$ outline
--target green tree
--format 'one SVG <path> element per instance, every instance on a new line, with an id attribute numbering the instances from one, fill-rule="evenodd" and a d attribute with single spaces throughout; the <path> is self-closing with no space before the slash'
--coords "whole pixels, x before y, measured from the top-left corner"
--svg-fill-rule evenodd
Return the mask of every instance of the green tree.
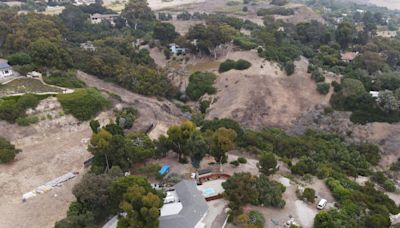
<path id="1" fill-rule="evenodd" d="M 237 209 L 241 206 L 249 203 L 255 205 L 257 205 L 259 194 L 255 186 L 257 181 L 257 177 L 253 176 L 249 173 L 234 173 L 228 180 L 222 183 L 222 187 L 224 188 L 225 192 L 225 198 L 231 202 L 233 209 Z"/>
<path id="2" fill-rule="evenodd" d="M 278 182 L 269 180 L 267 176 L 261 174 L 257 179 L 256 183 L 256 187 L 258 194 L 258 200 L 257 204 L 261 204 L 265 206 L 270 206 L 275 207 L 282 208 L 285 206 L 285 202 L 282 198 L 282 194 L 286 189 L 283 185 Z"/>
<path id="3" fill-rule="evenodd" d="M 155 146 L 151 139 L 145 134 L 141 133 L 129 133 L 125 138 L 125 148 L 127 155 L 126 155 L 129 161 L 134 163 L 141 162 L 142 162 L 154 156 L 155 154 Z"/>
<path id="4" fill-rule="evenodd" d="M 171 147 L 171 148 L 174 152 L 178 153 L 178 157 L 180 161 L 184 161 L 186 160 L 186 156 L 190 155 L 190 151 L 188 149 L 188 145 L 190 142 L 189 138 L 190 139 L 191 139 L 197 130 L 196 131 L 196 126 L 193 122 L 187 121 L 183 122 L 180 126 L 176 125 L 169 128 L 167 132 L 168 138 L 168 143 Z"/>
<path id="5" fill-rule="evenodd" d="M 270 175 L 276 172 L 277 165 L 277 161 L 273 153 L 269 152 L 263 152 L 260 157 L 259 159 L 259 163 L 257 165 L 259 171 L 265 175 Z"/>
<path id="6" fill-rule="evenodd" d="M 305 198 L 307 202 L 314 203 L 316 197 L 315 194 L 315 190 L 311 188 L 305 188 L 302 194 L 302 197 L 304 200 Z"/>
<path id="7" fill-rule="evenodd" d="M 167 44 L 172 42 L 177 38 L 179 34 L 175 31 L 175 26 L 169 23 L 157 23 L 154 28 L 153 35 L 154 38 L 160 40 L 162 44 Z"/>
<path id="8" fill-rule="evenodd" d="M 346 49 L 347 48 L 349 44 L 351 44 L 355 36 L 356 31 L 354 27 L 354 26 L 347 22 L 343 22 L 339 24 L 337 29 L 336 32 L 336 41 L 341 45 L 342 49 Z"/>
<path id="9" fill-rule="evenodd" d="M 127 217 L 121 217 L 118 223 L 118 227 L 125 228 L 136 227 L 151 228 L 155 228 L 159 227 L 159 222 L 158 218 L 160 213 L 160 209 L 163 204 L 162 199 L 156 194 L 147 190 L 143 187 L 139 185 L 134 185 L 129 187 L 123 197 L 123 201 L 121 202 L 120 207 L 123 211 L 127 213 Z"/>
<path id="10" fill-rule="evenodd" d="M 379 94 L 379 98 L 378 96 L 379 103 L 383 109 L 387 112 L 398 111 L 399 109 L 399 103 L 392 91 L 386 90 L 384 91 L 380 91 Z"/>
<path id="11" fill-rule="evenodd" d="M 130 0 L 125 6 L 124 10 L 123 10 L 121 15 L 126 19 L 129 25 L 129 26 L 135 30 L 140 30 L 149 31 L 152 27 L 153 24 L 155 20 L 155 16 L 153 13 L 146 0 Z"/>
<path id="12" fill-rule="evenodd" d="M 189 81 L 188 87 L 186 89 L 186 93 L 189 97 L 189 98 L 193 100 L 197 100 L 202 96 L 207 93 L 208 94 L 213 94 L 217 91 L 216 90 L 213 85 L 216 78 L 215 74 L 211 73 L 196 72 L 190 76 Z"/>
<path id="13" fill-rule="evenodd" d="M 2 137 L 0 137 L 0 164 L 3 163 L 7 163 L 12 161 L 19 152 L 21 152 L 21 150 L 15 148 L 15 146 Z"/>
<path id="14" fill-rule="evenodd" d="M 98 132 L 100 128 L 100 124 L 98 120 L 91 120 L 90 123 L 90 128 L 91 128 L 93 133 L 98 133 Z"/>
<path id="15" fill-rule="evenodd" d="M 214 158 L 215 160 L 221 164 L 226 162 L 227 161 L 227 157 L 226 152 L 227 152 L 234 149 L 235 147 L 235 140 L 237 135 L 235 131 L 231 129 L 223 128 L 224 127 L 217 129 L 213 134 L 211 140 L 211 154 Z"/>

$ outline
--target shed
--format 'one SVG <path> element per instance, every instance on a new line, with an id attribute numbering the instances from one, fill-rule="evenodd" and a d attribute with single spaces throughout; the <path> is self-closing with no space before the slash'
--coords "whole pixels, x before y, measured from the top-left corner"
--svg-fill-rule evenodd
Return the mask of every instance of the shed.
<path id="1" fill-rule="evenodd" d="M 160 175 L 164 175 L 169 172 L 170 168 L 168 165 L 163 165 L 159 172 Z"/>

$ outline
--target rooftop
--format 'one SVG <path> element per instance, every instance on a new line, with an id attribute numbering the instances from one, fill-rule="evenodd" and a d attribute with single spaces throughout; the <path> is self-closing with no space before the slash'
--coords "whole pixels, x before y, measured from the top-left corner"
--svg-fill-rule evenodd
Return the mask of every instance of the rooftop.
<path id="1" fill-rule="evenodd" d="M 194 228 L 199 221 L 201 220 L 208 209 L 208 207 L 203 195 L 197 188 L 196 182 L 188 180 L 184 180 L 175 185 L 175 190 L 179 198 L 182 208 L 178 214 L 163 216 L 159 217 L 160 223 L 160 228 L 175 228 L 177 227 Z M 172 209 L 173 209 L 179 205 L 174 205 Z"/>
<path id="2" fill-rule="evenodd" d="M 12 67 L 6 62 L 1 62 L 0 60 L 0 69 L 8 69 Z"/>

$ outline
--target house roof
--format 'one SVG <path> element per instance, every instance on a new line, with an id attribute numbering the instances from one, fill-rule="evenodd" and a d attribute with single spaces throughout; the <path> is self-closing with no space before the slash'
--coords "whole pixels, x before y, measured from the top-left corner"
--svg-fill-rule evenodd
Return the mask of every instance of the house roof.
<path id="1" fill-rule="evenodd" d="M 184 180 L 175 185 L 175 189 L 183 207 L 183 208 L 178 214 L 166 216 L 159 217 L 160 224 L 160 228 L 172 228 L 181 227 L 190 228 L 194 228 L 208 210 L 208 206 L 201 192 L 196 188 L 196 182 L 188 180 Z"/>
<path id="2" fill-rule="evenodd" d="M 344 60 L 350 61 L 354 60 L 355 56 L 356 58 L 358 54 L 358 52 L 346 52 L 341 54 L 341 59 Z"/>
<path id="3" fill-rule="evenodd" d="M 6 62 L 0 62 L 0 69 L 8 69 L 12 67 Z"/>

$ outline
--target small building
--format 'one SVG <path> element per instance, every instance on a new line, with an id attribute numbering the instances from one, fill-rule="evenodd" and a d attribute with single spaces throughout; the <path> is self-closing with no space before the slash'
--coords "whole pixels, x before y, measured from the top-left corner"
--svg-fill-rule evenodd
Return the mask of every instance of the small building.
<path id="1" fill-rule="evenodd" d="M 13 75 L 12 67 L 6 62 L 8 61 L 0 61 L 0 79 L 3 79 L 9 77 Z"/>
<path id="2" fill-rule="evenodd" d="M 359 52 L 344 52 L 346 53 L 341 53 L 341 60 L 345 62 L 351 62 L 358 56 Z"/>
<path id="3" fill-rule="evenodd" d="M 204 197 L 201 192 L 196 188 L 196 181 L 184 180 L 175 185 L 175 191 L 171 192 L 167 197 L 169 196 L 168 201 L 164 203 L 163 207 L 161 209 L 161 214 L 159 218 L 160 223 L 159 226 L 161 228 L 176 228 L 180 227 L 185 228 L 201 228 L 205 227 L 203 220 L 207 214 L 208 210 L 208 206 Z"/>
<path id="4" fill-rule="evenodd" d="M 182 48 L 177 45 L 174 43 L 173 43 L 169 45 L 169 49 L 173 55 L 185 55 L 186 53 L 186 48 Z"/>
<path id="5" fill-rule="evenodd" d="M 28 78 L 38 78 L 42 77 L 42 74 L 41 73 L 36 71 L 31 71 L 33 72 L 29 72 L 27 75 Z"/>
<path id="6" fill-rule="evenodd" d="M 102 22 L 107 21 L 111 23 L 113 25 L 115 25 L 114 20 L 116 18 L 120 15 L 116 14 L 102 14 L 96 13 L 91 15 L 90 14 L 90 19 L 92 24 L 98 24 Z"/>

